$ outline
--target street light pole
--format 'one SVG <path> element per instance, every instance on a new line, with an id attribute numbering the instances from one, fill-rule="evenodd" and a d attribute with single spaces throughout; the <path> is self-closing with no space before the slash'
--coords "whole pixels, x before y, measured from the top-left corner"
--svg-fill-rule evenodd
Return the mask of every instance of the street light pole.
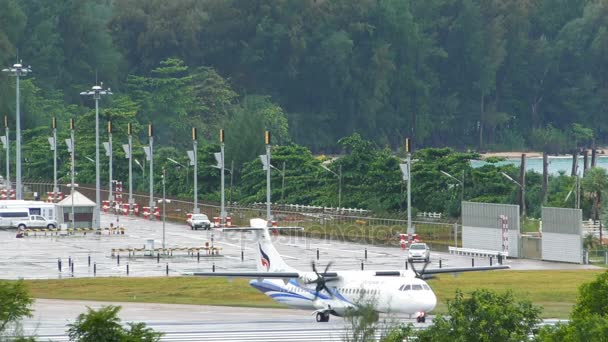
<path id="1" fill-rule="evenodd" d="M 10 171 L 10 146 L 9 133 L 8 116 L 5 116 L 5 142 L 4 147 L 6 150 L 6 178 L 7 190 L 11 190 Z"/>
<path id="2" fill-rule="evenodd" d="M 272 218 L 271 213 L 271 166 L 270 168 L 271 162 L 271 135 L 269 131 L 266 131 L 265 134 L 266 153 L 267 165 L 267 221 L 270 222 Z M 223 164 L 222 169 L 223 171 Z"/>
<path id="3" fill-rule="evenodd" d="M 227 215 L 225 208 L 225 174 L 224 170 L 225 164 L 225 148 L 224 142 L 225 134 L 223 129 L 220 129 L 220 160 L 221 182 L 221 201 L 220 216 L 220 220 L 221 224 L 225 224 L 225 220 Z"/>
<path id="4" fill-rule="evenodd" d="M 341 208 L 341 195 L 342 177 L 342 167 L 340 163 L 339 165 L 339 169 L 338 173 L 337 173 L 333 171 L 324 165 L 322 163 L 321 166 L 324 169 L 337 177 L 338 177 L 339 182 L 338 197 L 338 209 Z"/>
<path id="5" fill-rule="evenodd" d="M 197 215 L 200 211 L 198 207 L 198 171 L 197 166 L 198 162 L 197 157 L 197 144 L 198 146 L 197 137 L 197 131 L 196 127 L 192 127 L 193 150 L 193 174 L 193 184 L 194 204 L 193 213 Z M 188 167 L 185 168 L 188 170 Z"/>
<path id="6" fill-rule="evenodd" d="M 53 200 L 54 202 L 57 197 L 58 188 L 57 185 L 57 134 L 56 117 L 52 118 L 53 141 L 52 147 L 54 156 L 53 161 L 54 170 L 53 175 L 54 182 L 53 191 Z"/>
<path id="7" fill-rule="evenodd" d="M 71 161 L 71 197 L 72 205 L 71 216 L 72 228 L 75 228 L 74 205 L 74 197 L 75 175 L 75 136 L 74 132 L 75 128 L 74 123 L 74 119 L 70 117 L 70 131 L 71 137 L 70 141 Z"/>
<path id="8" fill-rule="evenodd" d="M 25 76 L 32 71 L 30 67 L 25 67 L 20 63 L 15 63 L 12 67 L 1 70 L 9 73 L 16 78 L 16 160 L 16 200 L 22 200 L 22 191 L 21 168 L 21 136 L 20 132 L 21 128 L 20 123 L 20 77 Z"/>
<path id="9" fill-rule="evenodd" d="M 113 167 L 112 138 L 112 124 L 111 120 L 108 120 L 107 128 L 108 134 L 108 146 L 109 168 L 109 206 L 110 208 L 114 208 L 113 201 L 114 203 L 113 190 L 113 174 L 112 176 Z"/>
<path id="10" fill-rule="evenodd" d="M 128 145 L 129 167 L 129 210 L 131 210 L 134 203 L 133 204 L 132 189 L 132 162 L 133 158 L 132 153 L 132 124 L 128 123 Z"/>
<path id="11" fill-rule="evenodd" d="M 441 173 L 450 178 L 456 181 L 461 187 L 461 194 L 460 199 L 461 203 L 462 203 L 464 196 L 464 169 L 463 171 L 462 180 L 460 180 L 448 173 L 442 170 L 440 170 Z"/>
<path id="12" fill-rule="evenodd" d="M 521 204 L 522 212 L 522 218 L 526 216 L 526 212 L 525 195 L 525 186 L 515 180 L 507 174 L 503 172 L 500 173 L 505 177 L 515 184 L 519 186 L 522 192 L 522 196 L 520 206 Z"/>
<path id="13" fill-rule="evenodd" d="M 101 201 L 100 192 L 100 173 L 99 150 L 99 101 L 103 95 L 112 95 L 111 89 L 104 90 L 102 89 L 103 83 L 101 83 L 101 86 L 96 85 L 92 87 L 91 91 L 85 91 L 80 93 L 80 95 L 87 96 L 92 96 L 95 101 L 95 152 L 96 174 L 96 197 L 95 220 L 95 228 L 100 229 L 100 205 Z"/>
<path id="14" fill-rule="evenodd" d="M 154 204 L 153 193 L 153 177 L 154 179 L 153 172 L 153 128 L 152 124 L 149 124 L 148 128 L 149 144 L 149 155 L 150 159 L 149 168 L 149 199 L 150 213 L 150 217 L 154 216 L 153 215 Z"/>
<path id="15" fill-rule="evenodd" d="M 165 234 L 166 214 L 166 201 L 165 184 L 166 180 L 165 173 L 165 169 L 163 166 L 162 171 L 162 176 L 163 196 L 163 239 L 162 244 L 163 252 L 165 249 Z"/>

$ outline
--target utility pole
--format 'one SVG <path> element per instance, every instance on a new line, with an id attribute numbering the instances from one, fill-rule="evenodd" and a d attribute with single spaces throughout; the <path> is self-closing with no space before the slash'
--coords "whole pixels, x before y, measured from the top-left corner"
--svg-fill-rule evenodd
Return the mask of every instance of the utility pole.
<path id="1" fill-rule="evenodd" d="M 7 190 L 10 190 L 12 186 L 11 184 L 10 177 L 10 146 L 9 133 L 8 116 L 5 116 L 5 142 L 4 147 L 6 150 L 6 178 Z"/>
<path id="2" fill-rule="evenodd" d="M 128 147 L 129 169 L 129 212 L 131 212 L 133 204 L 132 189 L 132 135 L 132 124 L 128 122 L 128 128 L 127 126 L 128 134 Z"/>
<path id="3" fill-rule="evenodd" d="M 151 122 L 148 127 L 149 147 L 149 155 L 150 159 L 149 168 L 149 199 L 150 213 L 150 217 L 153 217 L 153 215 L 155 204 L 153 196 L 153 183 L 154 179 L 153 170 L 153 127 Z"/>
<path id="4" fill-rule="evenodd" d="M 224 171 L 225 163 L 225 146 L 224 144 L 225 134 L 223 129 L 220 129 L 220 160 L 221 182 L 221 201 L 220 220 L 221 224 L 225 224 L 225 220 L 227 215 L 225 208 L 225 169 Z"/>
<path id="5" fill-rule="evenodd" d="M 54 153 L 53 164 L 54 168 L 53 169 L 53 177 L 54 181 L 53 192 L 53 200 L 54 202 L 57 197 L 58 188 L 57 183 L 57 132 L 56 117 L 52 117 L 52 128 L 53 132 L 52 145 L 53 155 Z"/>
<path id="6" fill-rule="evenodd" d="M 114 208 L 113 201 L 114 203 L 113 190 L 113 173 L 112 175 L 113 167 L 113 162 L 112 139 L 112 124 L 111 120 L 108 120 L 107 126 L 108 136 L 108 146 L 109 168 L 109 205 L 110 209 Z"/>
<path id="7" fill-rule="evenodd" d="M 272 218 L 271 213 L 271 166 L 270 168 L 271 162 L 271 136 L 270 131 L 266 131 L 265 134 L 266 153 L 267 167 L 267 221 L 270 222 Z"/>
<path id="8" fill-rule="evenodd" d="M 70 131 L 71 137 L 70 141 L 71 163 L 71 197 L 72 205 L 71 216 L 72 228 L 75 228 L 74 198 L 75 176 L 75 137 L 74 130 L 75 132 L 74 119 L 70 117 Z"/>
<path id="9" fill-rule="evenodd" d="M 407 209 L 408 207 L 407 214 L 407 226 L 408 240 L 411 240 L 412 234 L 416 233 L 415 232 L 412 226 L 412 220 L 411 215 L 412 211 L 411 204 L 411 142 L 410 138 L 406 138 L 405 143 L 407 170 Z M 410 242 L 412 241 L 407 241 Z"/>
<path id="10" fill-rule="evenodd" d="M 30 67 L 31 66 L 25 67 L 20 63 L 16 63 L 12 67 L 4 69 L 1 71 L 10 73 L 10 75 L 16 77 L 16 200 L 22 200 L 22 190 L 21 167 L 21 142 L 20 109 L 20 77 L 25 76 L 32 71 Z"/>
<path id="11" fill-rule="evenodd" d="M 198 162 L 197 157 L 197 128 L 193 126 L 192 130 L 193 148 L 193 173 L 194 199 L 194 204 L 193 213 L 196 214 L 200 213 L 198 205 L 198 170 L 197 166 Z"/>

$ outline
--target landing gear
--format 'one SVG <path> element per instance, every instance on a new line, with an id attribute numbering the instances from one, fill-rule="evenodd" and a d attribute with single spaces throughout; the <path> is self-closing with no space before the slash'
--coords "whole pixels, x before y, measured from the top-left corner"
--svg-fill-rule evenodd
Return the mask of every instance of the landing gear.
<path id="1" fill-rule="evenodd" d="M 316 317 L 316 321 L 319 322 L 328 322 L 329 320 L 329 313 L 327 312 L 317 312 Z"/>
<path id="2" fill-rule="evenodd" d="M 418 324 L 419 323 L 425 323 L 426 315 L 426 313 L 424 312 L 420 312 L 417 316 L 416 320 Z"/>

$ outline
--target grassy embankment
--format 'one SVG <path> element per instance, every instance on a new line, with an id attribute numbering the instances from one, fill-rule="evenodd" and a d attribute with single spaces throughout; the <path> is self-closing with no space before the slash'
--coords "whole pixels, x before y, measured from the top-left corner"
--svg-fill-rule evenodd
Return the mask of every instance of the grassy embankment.
<path id="1" fill-rule="evenodd" d="M 76 300 L 90 300 L 124 302 L 138 302 L 218 305 L 260 307 L 283 307 L 249 286 L 246 280 L 236 279 L 232 282 L 224 279 L 188 277 L 169 277 L 167 278 L 94 278 L 55 280 L 33 280 L 27 282 L 33 297 Z M 578 271 L 510 271 L 480 272 L 461 274 L 457 278 L 447 274 L 429 282 L 438 297 L 439 303 L 435 313 L 446 313 L 447 300 L 453 298 L 457 288 L 467 294 L 478 288 L 487 288 L 499 291 L 513 290 L 517 297 L 530 300 L 534 303 L 543 307 L 543 317 L 552 318 L 567 318 L 576 299 L 579 284 L 592 280 L 603 271 L 587 270 Z"/>

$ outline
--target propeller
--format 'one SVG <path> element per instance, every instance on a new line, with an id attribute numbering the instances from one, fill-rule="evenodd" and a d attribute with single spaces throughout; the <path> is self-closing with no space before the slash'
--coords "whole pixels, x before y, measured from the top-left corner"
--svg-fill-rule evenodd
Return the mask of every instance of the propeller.
<path id="1" fill-rule="evenodd" d="M 332 262 L 327 264 L 323 273 L 319 273 L 316 268 L 315 262 L 312 262 L 312 269 L 316 276 L 316 280 L 307 281 L 306 284 L 316 284 L 315 289 L 315 295 L 313 301 L 317 299 L 320 291 L 325 290 L 333 299 L 334 295 L 327 286 L 326 283 L 335 279 L 334 277 L 325 277 L 324 274 L 326 274 L 328 270 L 331 266 Z"/>
<path id="2" fill-rule="evenodd" d="M 421 271 L 419 273 L 416 269 L 413 262 L 409 261 L 409 263 L 414 273 L 416 278 L 421 279 L 423 280 L 432 278 L 432 276 L 425 276 L 425 271 L 430 262 L 425 262 L 425 263 Z"/>

